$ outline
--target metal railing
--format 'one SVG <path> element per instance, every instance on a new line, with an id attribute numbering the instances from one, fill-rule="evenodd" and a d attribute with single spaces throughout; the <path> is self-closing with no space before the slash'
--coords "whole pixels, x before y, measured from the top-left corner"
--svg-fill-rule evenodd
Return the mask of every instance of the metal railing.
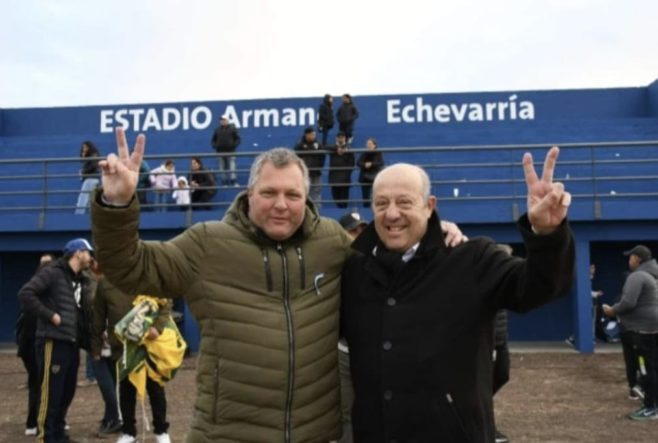
<path id="1" fill-rule="evenodd" d="M 380 148 L 386 164 L 403 161 L 424 167 L 430 175 L 434 194 L 442 201 L 463 203 L 513 201 L 525 198 L 525 184 L 521 164 L 523 152 L 533 152 L 537 170 L 541 170 L 545 153 L 550 144 L 526 145 L 450 146 L 439 147 Z M 611 199 L 654 199 L 658 197 L 658 141 L 641 142 L 587 143 L 562 144 L 555 179 L 563 182 L 576 201 L 593 201 L 592 220 L 597 218 L 596 203 Z M 74 213 L 81 183 L 78 171 L 82 161 L 78 156 L 65 158 L 9 159 L 0 160 L 0 214 L 17 213 Z M 233 154 L 237 159 L 238 187 L 222 184 L 222 174 L 218 166 L 221 154 L 184 153 L 161 155 L 149 155 L 145 157 L 152 169 L 164 158 L 171 159 L 184 168 L 177 168 L 176 175 L 190 176 L 189 160 L 194 156 L 202 159 L 206 167 L 216 178 L 218 192 L 210 202 L 190 204 L 188 211 L 196 211 L 206 207 L 222 212 L 230 205 L 237 192 L 243 189 L 247 182 L 251 161 L 260 152 L 238 152 Z M 349 207 L 361 207 L 368 202 L 361 197 L 358 167 L 354 167 L 351 183 L 341 184 L 351 186 L 351 197 L 343 202 Z M 322 198 L 318 203 L 323 207 L 333 207 L 337 203 L 331 198 L 327 159 L 322 172 Z M 153 203 L 152 188 L 139 188 L 151 196 L 147 203 L 142 205 L 143 211 L 174 210 L 178 206 L 172 201 L 157 205 Z M 353 149 L 356 159 L 365 150 Z"/>

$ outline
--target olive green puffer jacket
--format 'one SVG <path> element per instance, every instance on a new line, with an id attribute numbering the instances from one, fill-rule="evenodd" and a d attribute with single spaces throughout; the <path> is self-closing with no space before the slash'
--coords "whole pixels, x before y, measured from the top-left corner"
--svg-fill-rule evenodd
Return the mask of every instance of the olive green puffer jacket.
<path id="1" fill-rule="evenodd" d="M 93 233 L 99 260 L 108 279 L 126 293 L 144 293 L 162 297 L 184 296 L 200 328 L 201 338 L 197 375 L 197 395 L 194 417 L 187 436 L 187 442 L 326 442 L 340 437 L 339 379 L 337 369 L 338 320 L 341 270 L 348 255 L 351 240 L 336 222 L 319 217 L 311 203 L 307 207 L 304 222 L 298 233 L 285 242 L 277 243 L 265 237 L 248 219 L 246 193 L 241 193 L 221 222 L 214 221 L 197 224 L 172 240 L 165 242 L 143 242 L 138 239 L 139 208 L 135 200 L 127 209 L 105 208 L 95 198 L 92 207 Z"/>

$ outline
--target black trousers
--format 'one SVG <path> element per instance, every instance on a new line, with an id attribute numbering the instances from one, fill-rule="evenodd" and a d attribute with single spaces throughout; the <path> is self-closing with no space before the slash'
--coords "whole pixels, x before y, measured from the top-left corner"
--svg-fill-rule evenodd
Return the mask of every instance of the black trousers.
<path id="1" fill-rule="evenodd" d="M 363 207 L 369 207 L 370 205 L 370 199 L 372 187 L 372 183 L 362 183 L 361 186 L 363 203 Z"/>
<path id="2" fill-rule="evenodd" d="M 640 371 L 643 377 L 643 388 L 645 392 L 644 405 L 647 408 L 654 408 L 658 406 L 657 399 L 658 390 L 656 385 L 658 381 L 658 334 L 645 334 L 637 333 L 635 337 L 637 345 L 637 352 L 640 359 Z"/>
<path id="3" fill-rule="evenodd" d="M 35 348 L 32 348 L 21 354 L 21 359 L 28 375 L 27 383 L 28 387 L 28 413 L 25 428 L 36 428 L 37 426 L 38 399 L 39 399 L 41 379 L 37 359 Z"/>
<path id="4" fill-rule="evenodd" d="M 510 375 L 510 363 L 509 350 L 507 345 L 500 345 L 495 347 L 495 358 L 493 368 L 493 394 L 495 395 L 498 391 L 503 386 L 509 381 Z"/>
<path id="5" fill-rule="evenodd" d="M 347 208 L 348 204 L 349 196 L 349 192 L 350 186 L 332 186 L 331 188 L 332 196 L 338 208 Z"/>
<path id="6" fill-rule="evenodd" d="M 638 375 L 639 369 L 638 360 L 638 356 L 634 339 L 635 332 L 629 331 L 623 331 L 620 335 L 625 365 L 626 375 L 629 388 L 631 388 L 638 385 Z"/>
<path id="7" fill-rule="evenodd" d="M 135 415 L 137 390 L 127 378 L 126 378 L 120 382 L 120 406 L 123 422 L 122 433 L 136 437 L 137 433 Z M 154 381 L 147 377 L 146 387 L 153 415 L 153 426 L 155 434 L 161 434 L 167 432 L 169 424 L 166 420 L 166 412 L 167 406 L 164 388 Z"/>
<path id="8" fill-rule="evenodd" d="M 58 443 L 67 441 L 65 430 L 65 420 L 68 409 L 75 395 L 78 369 L 79 365 L 79 349 L 76 343 L 62 340 L 42 339 L 36 339 L 36 355 L 39 372 L 42 381 L 41 386 L 41 391 L 38 403 L 38 414 L 37 421 L 38 431 L 37 442 Z"/>

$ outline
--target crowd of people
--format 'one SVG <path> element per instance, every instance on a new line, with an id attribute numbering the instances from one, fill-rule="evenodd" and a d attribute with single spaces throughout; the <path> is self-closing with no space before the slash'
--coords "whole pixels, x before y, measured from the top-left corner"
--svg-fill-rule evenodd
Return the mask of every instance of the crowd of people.
<path id="1" fill-rule="evenodd" d="M 384 166 L 383 154 L 379 151 L 376 139 L 372 137 L 367 138 L 363 151 L 357 159 L 351 151 L 356 121 L 360 114 L 350 94 L 343 94 L 341 106 L 334 113 L 332 95 L 326 94 L 318 110 L 317 126 L 306 127 L 299 141 L 293 145 L 298 154 L 307 164 L 311 181 L 310 197 L 319 208 L 322 202 L 323 174 L 327 155 L 329 159 L 328 185 L 335 205 L 340 208 L 346 208 L 351 201 L 359 201 L 358 197 L 350 199 L 353 171 L 358 170 L 357 181 L 361 188 L 361 203 L 363 207 L 369 207 L 371 189 L 374 177 Z M 235 153 L 242 141 L 239 131 L 225 114 L 213 132 L 210 145 L 218 155 L 217 170 L 207 169 L 199 156 L 190 159 L 190 167 L 188 176 L 177 175 L 175 161 L 167 158 L 157 167 L 151 170 L 146 160 L 142 160 L 140 167 L 137 195 L 143 209 L 164 212 L 170 210 L 209 210 L 213 208 L 212 200 L 220 187 L 240 187 Z M 82 184 L 75 210 L 75 214 L 84 214 L 88 211 L 91 193 L 100 185 L 98 162 L 102 156 L 99 150 L 90 140 L 82 143 L 80 155 L 83 164 L 80 173 Z M 328 143 L 330 133 L 334 127 L 337 120 L 339 129 L 335 136 L 334 143 Z M 321 141 L 316 138 L 318 130 L 322 136 Z M 216 180 L 215 171 L 219 174 L 220 180 Z"/>

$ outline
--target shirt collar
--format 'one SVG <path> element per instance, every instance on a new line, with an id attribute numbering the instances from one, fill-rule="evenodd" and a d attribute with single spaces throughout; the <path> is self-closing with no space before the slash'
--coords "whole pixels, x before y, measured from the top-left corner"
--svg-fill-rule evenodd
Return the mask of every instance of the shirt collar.
<path id="1" fill-rule="evenodd" d="M 410 248 L 403 254 L 401 258 L 403 262 L 407 263 L 409 261 L 414 257 L 420 245 L 420 242 L 418 242 Z M 376 257 L 377 247 L 378 246 L 375 246 L 372 251 L 372 255 Z"/>

